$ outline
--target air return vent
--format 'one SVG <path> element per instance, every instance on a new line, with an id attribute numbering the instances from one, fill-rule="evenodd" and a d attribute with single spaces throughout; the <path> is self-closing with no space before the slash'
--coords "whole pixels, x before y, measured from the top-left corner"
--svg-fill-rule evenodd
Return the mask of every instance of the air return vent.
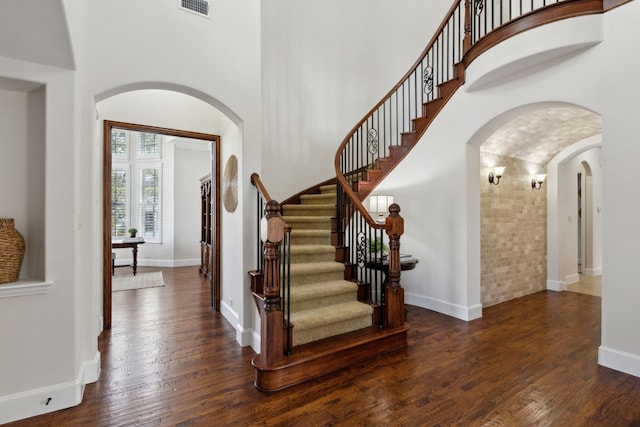
<path id="1" fill-rule="evenodd" d="M 179 0 L 180 8 L 187 11 L 197 14 L 201 16 L 210 17 L 210 4 L 209 0 Z"/>

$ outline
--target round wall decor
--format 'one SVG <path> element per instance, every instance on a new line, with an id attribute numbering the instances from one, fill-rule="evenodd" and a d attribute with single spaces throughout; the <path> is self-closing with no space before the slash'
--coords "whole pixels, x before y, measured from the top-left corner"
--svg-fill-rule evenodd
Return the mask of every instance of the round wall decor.
<path id="1" fill-rule="evenodd" d="M 223 204 L 226 210 L 231 213 L 235 211 L 238 201 L 237 187 L 238 169 L 238 161 L 236 155 L 231 155 L 228 159 L 223 174 Z"/>

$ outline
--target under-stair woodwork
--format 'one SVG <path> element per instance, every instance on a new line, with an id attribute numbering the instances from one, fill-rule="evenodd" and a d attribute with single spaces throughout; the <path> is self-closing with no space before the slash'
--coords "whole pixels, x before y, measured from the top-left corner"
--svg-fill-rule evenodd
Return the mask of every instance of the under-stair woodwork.
<path id="1" fill-rule="evenodd" d="M 256 370 L 255 383 L 256 388 L 263 391 L 277 391 L 336 371 L 407 347 L 407 326 L 391 329 L 371 326 L 366 328 L 296 347 L 295 351 L 278 363 L 269 365 L 255 359 L 252 363 Z"/>
<path id="2" fill-rule="evenodd" d="M 465 68 L 461 62 L 455 65 L 452 79 L 438 85 L 438 94 L 436 98 L 424 103 L 421 111 L 422 115 L 418 117 L 411 119 L 411 130 L 406 132 L 402 132 L 400 136 L 401 145 L 392 145 L 388 147 L 388 157 L 378 157 L 365 171 L 365 175 L 364 179 L 356 182 L 355 193 L 360 201 L 363 201 L 373 190 L 402 160 L 411 150 L 420 139 L 433 120 L 448 101 L 464 83 Z"/>

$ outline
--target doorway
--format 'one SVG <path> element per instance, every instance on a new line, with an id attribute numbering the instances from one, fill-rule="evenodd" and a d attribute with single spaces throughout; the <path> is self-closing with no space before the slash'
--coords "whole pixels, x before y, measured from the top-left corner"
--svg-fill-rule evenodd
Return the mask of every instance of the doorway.
<path id="1" fill-rule="evenodd" d="M 593 211 L 592 178 L 591 168 L 587 162 L 583 161 L 578 165 L 577 182 L 577 213 L 578 225 L 577 223 L 578 247 L 578 273 L 583 275 L 593 270 L 593 248 L 592 244 L 593 222 L 592 213 Z"/>
<path id="2" fill-rule="evenodd" d="M 212 305 L 215 311 L 220 311 L 220 180 L 220 137 L 216 135 L 144 125 L 104 120 L 103 129 L 103 251 L 103 329 L 110 329 L 112 318 L 112 262 L 111 258 L 112 248 L 112 142 L 111 136 L 114 129 L 119 129 L 138 132 L 152 133 L 169 136 L 207 141 L 211 142 L 211 165 L 210 170 L 212 178 L 211 193 L 212 216 L 211 229 L 212 253 L 209 259 L 211 264 L 210 288 Z"/>

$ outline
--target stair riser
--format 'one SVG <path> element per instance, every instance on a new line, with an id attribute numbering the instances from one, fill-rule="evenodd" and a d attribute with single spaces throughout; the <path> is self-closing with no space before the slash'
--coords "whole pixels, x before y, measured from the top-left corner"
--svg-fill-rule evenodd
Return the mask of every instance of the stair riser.
<path id="1" fill-rule="evenodd" d="M 329 186 L 324 186 L 320 187 L 320 192 L 323 194 L 336 194 L 337 192 L 337 186 L 335 185 L 327 185 Z"/>
<path id="2" fill-rule="evenodd" d="M 335 207 L 320 207 L 324 205 L 317 205 L 317 207 L 314 205 L 285 205 L 283 208 L 284 216 L 325 216 L 330 217 L 335 216 L 336 212 Z"/>
<path id="3" fill-rule="evenodd" d="M 340 280 L 344 280 L 344 271 L 331 271 L 327 272 L 308 274 L 297 274 L 292 271 L 291 278 L 291 286 L 303 286 L 321 282 Z"/>
<path id="4" fill-rule="evenodd" d="M 326 236 L 297 236 L 292 233 L 291 238 L 291 245 L 331 245 L 331 234 L 327 232 Z"/>
<path id="5" fill-rule="evenodd" d="M 320 254 L 291 254 L 291 263 L 301 263 L 322 262 L 330 262 L 335 261 L 335 254 L 329 253 L 324 253 Z"/>
<path id="6" fill-rule="evenodd" d="M 337 294 L 321 298 L 315 298 L 310 300 L 296 301 L 291 301 L 291 312 L 298 312 L 303 310 L 314 309 L 323 306 L 348 302 L 356 300 L 356 292 L 351 293 Z"/>
<path id="7" fill-rule="evenodd" d="M 331 218 L 327 216 L 325 220 L 307 221 L 302 221 L 290 220 L 285 215 L 284 220 L 295 230 L 331 230 Z"/>
<path id="8" fill-rule="evenodd" d="M 302 328 L 297 328 L 294 322 L 293 335 L 293 343 L 294 347 L 300 345 L 325 338 L 336 335 L 353 331 L 371 326 L 371 315 L 367 315 L 328 325 L 317 328 L 304 329 Z"/>
<path id="9" fill-rule="evenodd" d="M 322 205 L 331 204 L 335 204 L 336 200 L 336 195 L 326 194 L 328 195 L 319 195 L 301 196 L 301 203 L 304 205 L 311 205 L 324 204 Z"/>

